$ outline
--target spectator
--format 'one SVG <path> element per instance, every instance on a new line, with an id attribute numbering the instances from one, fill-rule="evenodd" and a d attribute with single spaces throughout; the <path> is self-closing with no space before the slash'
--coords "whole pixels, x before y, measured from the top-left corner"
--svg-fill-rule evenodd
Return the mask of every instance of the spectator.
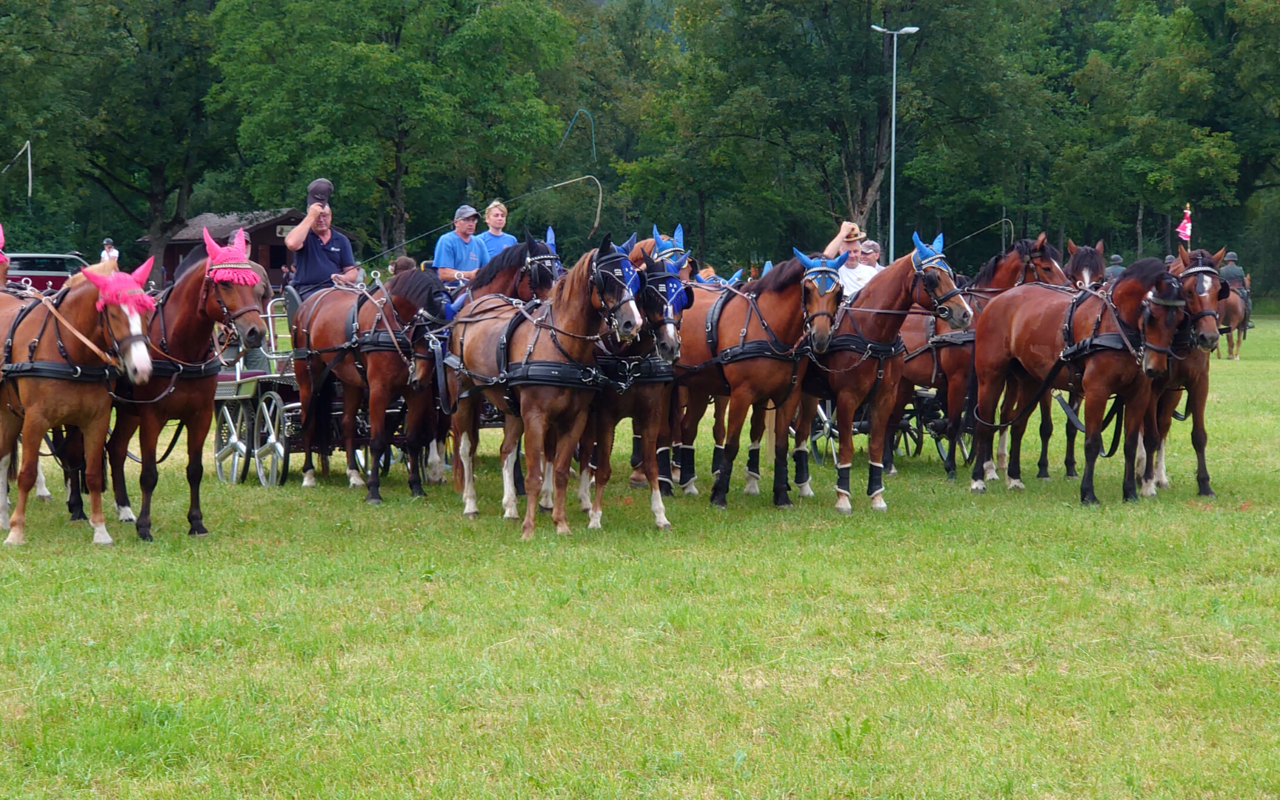
<path id="1" fill-rule="evenodd" d="M 433 265 L 442 281 L 469 281 L 479 269 L 489 261 L 489 254 L 487 248 L 474 234 L 480 214 L 473 206 L 463 204 L 455 211 L 454 222 L 454 230 L 443 235 L 438 241 L 434 252 Z"/>
<path id="2" fill-rule="evenodd" d="M 504 204 L 498 201 L 493 201 L 485 210 L 485 219 L 488 229 L 477 236 L 485 245 L 490 259 L 496 257 L 501 250 L 516 244 L 517 240 L 513 235 L 503 232 L 507 219 L 508 212 Z"/>
<path id="3" fill-rule="evenodd" d="M 103 249 L 101 252 L 99 261 L 103 262 L 110 261 L 118 261 L 120 256 L 119 252 L 114 246 L 113 240 L 108 237 L 103 240 Z"/>
<path id="4" fill-rule="evenodd" d="M 389 273 L 393 276 L 402 272 L 406 272 L 414 270 L 417 266 L 415 262 L 412 258 L 405 256 L 400 256 L 395 259 L 389 264 L 388 269 Z"/>
<path id="5" fill-rule="evenodd" d="M 291 283 L 303 300 L 321 289 L 332 285 L 334 279 L 353 284 L 358 276 L 350 242 L 342 233 L 332 229 L 332 210 L 328 202 L 333 190 L 332 182 L 319 178 L 308 186 L 308 216 L 285 237 L 286 248 L 295 252 L 295 273 Z"/>
<path id="6" fill-rule="evenodd" d="M 879 244 L 873 240 L 865 239 L 860 243 L 858 253 L 858 264 L 870 266 L 877 272 L 884 270 L 884 266 L 880 265 L 879 261 L 881 253 L 881 248 Z"/>
<path id="7" fill-rule="evenodd" d="M 1106 281 L 1111 281 L 1118 277 L 1125 269 L 1123 258 L 1117 254 L 1110 257 L 1110 264 L 1105 270 L 1104 275 Z"/>

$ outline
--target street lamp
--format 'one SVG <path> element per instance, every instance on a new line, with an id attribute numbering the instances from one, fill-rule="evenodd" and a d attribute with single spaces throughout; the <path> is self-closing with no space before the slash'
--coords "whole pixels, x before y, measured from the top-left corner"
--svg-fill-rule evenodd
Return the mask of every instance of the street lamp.
<path id="1" fill-rule="evenodd" d="M 889 30 L 877 25 L 872 25 L 872 30 L 887 35 L 893 35 L 893 68 L 891 114 L 891 149 L 890 204 L 890 234 L 888 244 L 888 263 L 892 264 L 894 259 L 896 172 L 896 87 L 898 35 L 909 35 L 918 32 L 919 27 L 904 27 L 895 31 Z"/>

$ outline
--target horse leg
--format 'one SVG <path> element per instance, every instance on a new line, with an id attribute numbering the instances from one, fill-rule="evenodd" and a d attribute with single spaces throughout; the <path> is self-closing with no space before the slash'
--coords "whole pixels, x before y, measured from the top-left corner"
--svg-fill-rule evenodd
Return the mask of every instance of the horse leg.
<path id="1" fill-rule="evenodd" d="M 840 514 L 852 514 L 850 479 L 851 462 L 853 451 L 853 418 L 857 408 L 857 399 L 851 390 L 845 389 L 837 392 L 835 410 L 839 443 L 836 461 L 837 473 L 836 493 L 837 497 L 835 508 Z"/>
<path id="2" fill-rule="evenodd" d="M 544 457 L 543 474 L 544 478 L 538 498 L 538 508 L 544 512 L 554 511 L 554 498 L 555 484 L 554 480 L 548 480 L 548 476 L 553 476 L 553 459 L 547 455 L 554 456 L 556 449 L 556 437 L 554 428 L 548 427 L 547 441 L 543 449 Z"/>
<path id="3" fill-rule="evenodd" d="M 758 481 L 761 476 L 760 469 L 760 449 L 765 429 L 767 401 L 761 401 L 752 406 L 750 426 L 750 438 L 744 475 L 745 481 L 743 493 L 747 495 L 759 495 Z M 790 420 L 783 421 L 780 414 L 775 414 L 775 430 L 782 424 L 790 424 Z M 713 463 L 712 471 L 715 475 L 718 471 Z"/>
<path id="4" fill-rule="evenodd" d="M 455 447 L 454 470 L 456 487 L 460 490 L 464 504 L 464 516 L 474 519 L 478 516 L 478 510 L 475 487 L 474 461 L 476 441 L 476 431 L 470 424 L 474 418 L 472 405 L 476 402 L 470 398 L 464 398 L 459 403 L 457 412 L 454 416 L 454 435 Z"/>
<path id="5" fill-rule="evenodd" d="M 611 459 L 617 421 L 602 410 L 597 419 L 595 488 L 593 497 L 587 508 L 589 515 L 588 529 L 601 529 L 603 494 L 612 474 Z M 633 417 L 633 430 L 637 427 Z"/>
<path id="6" fill-rule="evenodd" d="M 1102 425 L 1105 418 L 1108 395 L 1107 390 L 1095 388 L 1086 392 L 1083 401 L 1085 416 L 1085 439 L 1084 443 L 1085 467 L 1081 480 L 1080 493 L 1082 505 L 1099 505 L 1094 488 L 1094 476 L 1096 463 L 1103 446 L 1102 435 Z"/>
<path id="7" fill-rule="evenodd" d="M 436 419 L 434 397 L 430 390 L 418 391 L 406 390 L 404 397 L 405 405 L 404 419 L 405 445 L 404 450 L 408 475 L 408 483 L 412 497 L 424 496 L 422 469 L 422 455 L 425 446 L 434 448 L 436 437 Z"/>
<path id="8" fill-rule="evenodd" d="M 115 426 L 107 444 L 107 453 L 112 481 L 112 487 L 118 520 L 124 522 L 136 522 L 136 516 L 132 510 L 127 491 L 125 472 L 125 464 L 129 444 L 134 434 L 139 428 L 139 415 L 131 413 L 123 414 L 117 412 Z"/>
<path id="9" fill-rule="evenodd" d="M 640 432 L 641 424 L 633 415 L 632 422 L 633 435 L 632 440 L 632 451 L 630 461 L 632 471 L 628 480 L 630 489 L 642 488 L 648 481 L 643 469 L 644 449 L 643 437 Z"/>
<path id="10" fill-rule="evenodd" d="M 868 436 L 868 455 L 869 469 L 867 495 L 870 499 L 870 509 L 877 511 L 887 511 L 887 505 L 883 496 L 885 489 L 883 482 L 884 469 L 883 458 L 886 451 L 892 451 L 892 440 L 889 436 L 889 419 L 893 416 L 899 392 L 890 390 L 899 386 L 901 379 L 901 356 L 896 363 L 887 361 L 881 362 L 878 369 L 884 372 L 881 385 L 867 400 L 870 404 L 870 426 Z"/>
<path id="11" fill-rule="evenodd" d="M 656 454 L 658 474 L 659 490 L 662 496 L 673 496 L 673 479 L 671 457 L 672 431 L 677 428 L 673 419 L 675 415 L 672 410 L 672 387 L 668 384 L 664 384 L 660 396 L 660 403 L 653 411 L 659 416 L 660 424 L 658 433 Z"/>
<path id="12" fill-rule="evenodd" d="M 958 371 L 950 372 L 946 375 L 947 387 L 947 433 L 948 445 L 944 468 L 948 481 L 955 481 L 957 470 L 956 454 L 959 437 L 961 436 L 964 417 L 968 375 L 967 366 L 963 373 Z"/>
<path id="13" fill-rule="evenodd" d="M 711 470 L 712 477 L 717 476 L 723 464 L 724 445 L 726 434 L 726 417 L 729 399 L 718 395 L 714 400 L 713 421 L 713 452 Z"/>
<path id="14" fill-rule="evenodd" d="M 422 412 L 424 429 L 426 434 L 422 442 L 427 451 L 427 465 L 426 484 L 431 485 L 444 485 L 443 433 L 451 427 L 451 418 L 437 409 L 434 391 L 421 391 L 420 395 L 423 399 L 425 406 Z"/>
<path id="15" fill-rule="evenodd" d="M 791 507 L 792 503 L 789 497 L 789 489 L 788 478 L 789 428 L 802 397 L 802 391 L 798 385 L 791 389 L 790 394 L 777 409 L 775 417 L 775 458 L 773 484 L 773 502 L 776 507 Z M 802 435 L 798 434 L 797 439 L 803 439 Z M 805 465 L 807 471 L 807 461 Z"/>
<path id="16" fill-rule="evenodd" d="M 9 520 L 9 532 L 5 545 L 21 545 L 25 543 L 25 518 L 28 495 L 34 484 L 39 455 L 39 444 L 47 428 L 44 419 L 32 413 L 32 409 L 28 408 L 26 418 L 19 420 L 6 414 L 0 435 L 0 447 L 5 453 L 12 454 L 20 428 L 22 433 L 23 442 L 21 467 L 18 474 L 18 496 Z"/>
<path id="17" fill-rule="evenodd" d="M 158 469 L 156 461 L 156 452 L 160 429 L 163 423 L 158 419 L 156 414 L 144 412 L 139 421 L 140 488 L 141 496 L 140 508 L 136 521 L 137 536 L 143 541 L 152 541 L 151 526 L 151 499 L 158 481 Z M 204 438 L 195 439 L 194 435 L 188 438 L 189 453 L 197 440 L 200 446 L 196 452 L 201 452 Z M 197 456 L 194 460 L 189 459 L 188 470 L 189 474 L 192 465 L 202 465 L 201 457 Z M 89 479 L 86 472 L 86 484 Z"/>
<path id="18" fill-rule="evenodd" d="M 1141 497 L 1155 497 L 1157 493 L 1155 482 L 1155 467 L 1156 455 L 1160 445 L 1158 418 L 1159 398 L 1152 397 L 1142 415 L 1137 444 L 1134 451 L 1143 450 L 1150 454 L 1145 464 L 1139 466 L 1136 451 L 1135 455 L 1135 475 L 1141 475 L 1141 488 L 1139 492 Z"/>
<path id="19" fill-rule="evenodd" d="M 1149 389 L 1143 389 L 1133 398 L 1127 400 L 1124 409 L 1125 441 L 1124 445 L 1125 455 L 1125 474 L 1123 484 L 1123 497 L 1126 502 L 1138 499 L 1135 469 L 1136 454 L 1139 438 L 1143 433 L 1144 423 L 1151 414 L 1149 407 Z M 1154 423 L 1152 423 L 1150 436 L 1145 443 L 1149 452 L 1153 453 L 1158 447 Z M 1148 464 L 1148 473 L 1154 464 Z"/>
<path id="20" fill-rule="evenodd" d="M 1068 420 L 1065 427 L 1066 447 L 1064 459 L 1065 477 L 1070 478 L 1079 477 L 1075 455 L 1075 446 L 1078 429 Z M 1081 405 L 1081 395 L 1076 392 L 1071 392 L 1068 398 L 1068 403 L 1078 417 Z"/>
<path id="21" fill-rule="evenodd" d="M 526 512 L 522 525 L 522 540 L 527 541 L 533 539 L 537 511 L 544 478 L 546 433 L 547 422 L 544 415 L 539 411 L 529 412 L 526 407 L 524 420 L 525 438 L 526 480 L 527 497 L 526 502 Z"/>
<path id="22" fill-rule="evenodd" d="M 188 536 L 203 536 L 209 533 L 203 522 L 200 491 L 204 471 L 202 457 L 204 446 L 213 418 L 213 405 L 201 407 L 187 423 L 187 439 L 188 461 L 186 472 L 189 487 Z"/>
<path id="23" fill-rule="evenodd" d="M 593 463 L 597 485 L 599 485 L 599 472 L 602 459 L 608 459 L 601 455 L 599 450 L 603 427 L 607 424 L 602 408 L 606 400 L 598 398 L 599 409 L 594 408 L 587 413 L 588 420 L 578 445 L 579 467 L 579 477 L 577 495 L 581 512 L 590 514 L 593 509 L 591 486 Z"/>
<path id="24" fill-rule="evenodd" d="M 1041 445 L 1040 457 L 1037 463 L 1037 478 L 1043 480 L 1051 479 L 1049 468 L 1049 445 L 1054 429 L 1052 414 L 1052 395 L 1047 391 L 1039 400 L 1040 412 L 1040 423 L 1039 430 Z"/>
<path id="25" fill-rule="evenodd" d="M 515 475 L 519 454 L 519 446 L 523 432 L 523 420 L 519 417 L 508 415 L 504 421 L 504 434 L 500 449 L 503 481 L 503 492 L 502 503 L 504 519 L 519 520 Z"/>
<path id="26" fill-rule="evenodd" d="M 343 401 L 342 426 L 349 482 L 349 488 L 363 488 L 367 485 L 358 468 L 355 458 L 355 447 L 354 443 L 357 419 L 362 399 L 360 392 L 351 387 L 343 387 Z M 370 474 L 379 471 L 377 463 L 369 463 L 368 467 Z"/>
<path id="27" fill-rule="evenodd" d="M 682 421 L 680 453 L 680 484 L 684 494 L 695 496 L 699 493 L 696 486 L 695 449 L 694 444 L 701 419 L 706 410 L 711 398 L 699 392 L 689 392 L 689 401 Z"/>
<path id="28" fill-rule="evenodd" d="M 1198 495 L 1208 497 L 1216 496 L 1211 487 L 1205 452 L 1208 437 L 1205 425 L 1205 412 L 1208 390 L 1207 375 L 1203 375 L 1188 388 L 1193 423 L 1192 432 L 1192 443 L 1197 455 L 1197 473 Z M 1159 458 L 1159 472 L 1168 484 L 1167 476 L 1164 476 L 1164 450 L 1162 442 Z"/>
<path id="29" fill-rule="evenodd" d="M 388 449 L 388 433 L 386 427 L 386 411 L 391 399 L 390 382 L 373 375 L 369 385 L 368 422 L 369 426 L 369 452 L 366 503 L 372 505 L 381 505 L 380 483 L 382 460 Z M 344 429 L 345 427 L 345 396 L 355 392 L 344 392 Z M 351 438 L 354 438 L 354 426 L 355 416 L 353 413 Z M 354 464 L 354 457 L 349 462 L 349 470 Z M 360 475 L 357 469 L 354 476 Z"/>
<path id="30" fill-rule="evenodd" d="M 1247 321 L 1243 319 L 1235 331 L 1236 340 L 1234 360 L 1240 360 L 1241 349 L 1245 336 Z"/>
<path id="31" fill-rule="evenodd" d="M 298 383 L 299 401 L 301 411 L 302 447 L 304 457 L 301 486 L 306 489 L 318 486 L 315 475 L 313 448 L 316 421 L 312 412 L 312 389 L 308 359 L 294 359 L 294 373 Z"/>
<path id="32" fill-rule="evenodd" d="M 752 404 L 748 389 L 743 385 L 731 396 L 728 407 L 724 456 L 712 490 L 710 501 L 713 506 L 727 507 L 727 496 L 732 470 L 732 465 L 738 452 L 741 432 Z"/>
<path id="33" fill-rule="evenodd" d="M 68 493 L 68 508 L 71 521 L 87 520 L 84 510 L 82 490 L 84 480 L 85 458 L 83 434 L 78 427 L 66 427 L 63 442 L 63 461 Z"/>
<path id="34" fill-rule="evenodd" d="M 660 385 L 657 391 L 652 392 L 654 402 L 646 404 L 639 411 L 637 424 L 641 432 L 642 466 L 649 485 L 651 500 L 650 504 L 656 526 L 661 530 L 669 529 L 671 525 L 665 514 L 665 505 L 663 501 L 661 466 L 658 447 L 664 422 L 668 417 L 666 404 L 660 401 L 667 397 L 669 389 Z"/>
<path id="35" fill-rule="evenodd" d="M 52 495 L 47 485 L 45 476 L 38 460 L 37 465 L 36 481 L 34 489 L 34 493 L 37 500 L 46 501 L 52 501 Z"/>
<path id="36" fill-rule="evenodd" d="M 9 524 L 11 508 L 9 496 L 9 478 L 13 460 L 16 456 L 15 452 L 19 428 L 21 421 L 6 414 L 0 421 L 0 451 L 3 455 L 0 459 L 0 517 L 7 528 Z"/>
<path id="37" fill-rule="evenodd" d="M 897 471 L 894 461 L 895 457 L 893 442 L 899 427 L 901 420 L 905 413 L 907 403 L 911 401 L 914 394 L 914 385 L 908 381 L 900 382 L 894 397 L 894 404 L 885 423 L 886 440 L 890 443 L 883 455 L 884 475 L 896 475 Z"/>
<path id="38" fill-rule="evenodd" d="M 558 535 L 570 535 L 572 531 L 567 521 L 566 504 L 571 465 L 575 448 L 581 437 L 587 421 L 587 414 L 579 413 L 567 431 L 551 429 L 548 439 L 549 451 L 555 456 L 550 465 L 553 470 L 554 488 L 552 511 L 552 518 Z M 612 444 L 612 428 L 608 434 L 610 438 L 610 449 Z"/>
<path id="39" fill-rule="evenodd" d="M 91 421 L 88 425 L 81 427 L 85 449 L 85 481 L 90 497 L 90 522 L 93 529 L 93 543 L 103 545 L 108 545 L 114 543 L 106 528 L 102 502 L 103 482 L 103 456 L 111 414 L 107 413 Z M 25 501 L 26 488 L 19 484 L 22 491 L 20 502 Z M 34 474 L 32 474 L 28 486 L 34 483 Z"/>
<path id="40" fill-rule="evenodd" d="M 1009 456 L 1008 449 L 1009 427 L 1001 427 L 999 434 L 998 444 L 993 467 L 987 471 L 986 480 L 994 480 L 998 479 L 997 470 L 1007 470 Z M 1014 379 L 1006 379 L 1002 401 L 1000 407 L 1000 423 L 1008 423 L 1013 417 L 1017 394 L 1014 388 L 1015 383 Z"/>
<path id="41" fill-rule="evenodd" d="M 1009 459 L 1006 474 L 1006 485 L 1008 490 L 1025 490 L 1025 485 L 1021 479 L 1021 446 L 1029 418 L 1029 414 L 1016 424 L 1011 426 Z M 1033 402 L 1035 387 L 1031 380 L 1023 378 L 1010 381 L 1006 394 L 1016 393 L 1016 411 L 1020 412 Z"/>
<path id="42" fill-rule="evenodd" d="M 814 491 L 811 486 L 810 465 L 809 460 L 810 436 L 814 419 L 817 412 L 818 398 L 801 393 L 795 425 L 796 441 L 792 455 L 794 463 L 796 488 L 800 497 L 815 497 Z"/>
<path id="43" fill-rule="evenodd" d="M 977 390 L 974 441 L 975 452 L 971 478 L 971 492 L 981 493 L 986 491 L 986 481 L 999 479 L 992 458 L 995 429 L 988 422 L 994 420 L 1006 380 L 1009 360 L 1006 356 L 991 364 L 975 363 Z"/>

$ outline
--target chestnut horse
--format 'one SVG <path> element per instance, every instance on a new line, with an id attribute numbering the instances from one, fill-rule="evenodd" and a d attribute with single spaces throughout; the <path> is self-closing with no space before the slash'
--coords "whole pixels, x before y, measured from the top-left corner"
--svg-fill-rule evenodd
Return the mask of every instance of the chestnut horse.
<path id="1" fill-rule="evenodd" d="M 624 348 L 611 348 L 609 355 L 597 354 L 597 363 L 611 383 L 598 393 L 591 407 L 591 418 L 579 444 L 579 499 L 583 510 L 590 514 L 589 528 L 600 528 L 603 493 L 611 477 L 611 456 L 616 427 L 621 419 L 630 417 L 639 442 L 640 467 L 650 490 L 650 505 L 658 529 L 669 528 L 660 484 L 659 437 L 669 418 L 674 372 L 671 365 L 680 358 L 680 330 L 684 310 L 692 302 L 692 289 L 685 286 L 678 275 L 688 257 L 665 258 L 660 251 L 658 262 L 641 250 L 646 281 L 636 300 L 645 323 L 639 336 Z M 591 472 L 587 462 L 594 458 L 595 491 L 593 500 L 588 489 Z M 670 478 L 668 459 L 666 478 Z"/>
<path id="2" fill-rule="evenodd" d="M 682 343 L 682 362 L 675 365 L 678 383 L 688 390 L 688 404 L 681 424 L 681 480 L 686 494 L 696 494 L 693 441 L 712 395 L 729 395 L 725 451 L 709 500 L 714 506 L 726 507 L 730 476 L 746 415 L 754 404 L 768 400 L 777 408 L 779 421 L 793 418 L 801 395 L 797 388 L 808 366 L 807 351 L 825 352 L 833 333 L 842 293 L 837 271 L 847 258 L 846 254 L 836 259 L 797 257 L 782 263 L 757 280 L 742 285 L 711 289 L 695 284 L 694 300 L 683 319 L 705 335 L 693 336 Z M 788 435 L 785 425 L 777 425 L 773 501 L 776 506 L 791 506 L 786 466 Z"/>
<path id="3" fill-rule="evenodd" d="M 1243 296 L 1232 287 L 1228 287 L 1232 289 L 1229 294 L 1220 300 L 1218 308 L 1220 319 L 1220 324 L 1227 343 L 1229 360 L 1239 360 L 1241 346 L 1246 335 L 1249 323 L 1249 315 L 1248 306 Z M 1221 349 L 1216 356 L 1222 358 Z"/>
<path id="4" fill-rule="evenodd" d="M 1156 488 L 1170 488 L 1164 461 L 1165 445 L 1175 413 L 1185 391 L 1188 399 L 1187 406 L 1193 421 L 1191 440 L 1197 456 L 1197 479 L 1199 496 L 1213 497 L 1205 454 L 1206 441 L 1205 410 L 1209 387 L 1209 353 L 1219 345 L 1218 304 L 1230 288 L 1220 278 L 1217 268 L 1225 254 L 1225 247 L 1214 255 L 1200 248 L 1190 253 L 1180 245 L 1179 255 L 1170 268 L 1182 284 L 1187 314 L 1175 338 L 1168 373 L 1153 380 L 1151 406 L 1158 432 L 1159 448 L 1154 455 L 1154 485 L 1144 483 L 1143 496 L 1153 495 Z M 1139 462 L 1148 455 L 1140 447 Z M 1147 424 L 1153 423 L 1149 415 Z"/>
<path id="5" fill-rule="evenodd" d="M 977 324 L 974 373 L 977 382 L 975 448 L 972 491 L 984 492 L 986 481 L 998 478 L 991 456 L 998 398 L 1007 385 L 1015 397 L 1007 482 L 1010 489 L 1025 489 L 1020 477 L 1020 445 L 1029 412 L 1039 404 L 1040 394 L 1050 387 L 1083 391 L 1085 405 L 1086 465 L 1081 485 L 1081 502 L 1095 505 L 1094 470 L 1102 445 L 1101 433 L 1108 399 L 1115 394 L 1124 405 L 1125 443 L 1124 499 L 1136 499 L 1135 458 L 1151 394 L 1151 379 L 1166 373 L 1174 335 L 1186 312 L 1181 283 L 1158 259 L 1143 259 L 1133 264 L 1106 288 L 1074 291 L 1042 284 L 1024 284 L 993 299 L 985 308 Z M 1147 433 L 1147 452 L 1154 452 L 1158 444 L 1154 429 Z"/>
<path id="6" fill-rule="evenodd" d="M 104 447 L 110 422 L 112 383 L 120 371 L 136 386 L 149 380 L 152 368 L 145 330 L 145 315 L 154 308 L 154 301 L 142 289 L 150 273 L 153 260 L 148 260 L 132 274 L 117 271 L 114 260 L 85 268 L 53 296 L 0 294 L 0 326 L 7 332 L 0 386 L 0 466 L 0 512 L 8 513 L 7 471 L 19 434 L 23 437 L 22 465 L 18 478 L 19 497 L 9 522 L 11 528 L 5 544 L 24 544 L 25 516 L 28 495 L 36 481 L 40 442 L 52 426 L 79 426 L 86 444 L 86 483 L 90 492 L 94 544 L 112 544 L 102 507 Z"/>
<path id="7" fill-rule="evenodd" d="M 310 296 L 295 313 L 293 336 L 295 351 L 294 365 L 303 413 L 303 487 L 316 487 L 311 447 L 317 436 L 325 439 L 333 394 L 331 378 L 342 385 L 342 426 L 350 487 L 365 486 L 356 463 L 354 441 L 358 411 L 368 391 L 369 452 L 366 503 L 380 505 L 381 464 L 390 442 L 385 413 L 397 396 L 405 399 L 405 448 L 411 496 L 423 496 L 419 455 L 424 444 L 432 440 L 436 406 L 435 355 L 428 342 L 428 329 L 444 324 L 448 295 L 435 271 L 410 270 L 397 274 L 371 293 L 361 289 L 327 289 Z"/>
<path id="8" fill-rule="evenodd" d="M 257 288 L 263 278 L 248 263 L 243 229 L 226 248 L 216 245 L 206 229 L 203 234 L 208 257 L 182 274 L 174 284 L 159 295 L 147 329 L 152 347 L 152 381 L 144 386 L 119 386 L 116 407 L 116 423 L 107 446 L 118 516 L 123 521 L 134 521 L 127 492 L 124 467 L 132 434 L 140 430 L 142 503 L 135 525 L 140 539 L 151 542 L 151 500 L 158 478 L 156 455 L 157 440 L 166 422 L 176 419 L 185 427 L 188 459 L 186 474 L 189 486 L 188 535 L 206 535 L 199 495 L 203 473 L 202 456 L 214 409 L 214 396 L 222 363 L 212 344 L 215 323 L 235 329 L 245 349 L 258 348 L 267 333 Z"/>
<path id="9" fill-rule="evenodd" d="M 642 321 L 634 296 L 643 289 L 643 276 L 614 248 L 607 233 L 597 250 L 589 251 L 554 287 L 548 302 L 523 306 L 493 294 L 466 305 L 453 322 L 448 365 L 450 369 L 449 394 L 458 401 L 453 418 L 455 486 L 461 482 L 466 517 L 477 517 L 474 455 L 478 435 L 476 409 L 481 395 L 507 415 L 502 450 L 504 517 L 517 519 L 514 464 L 517 443 L 524 434 L 528 493 L 521 538 L 529 540 L 533 535 L 546 454 L 554 454 L 553 518 L 558 534 L 570 533 L 565 508 L 570 462 L 587 421 L 589 406 L 600 386 L 595 365 L 596 345 L 603 337 L 602 327 L 627 343 L 639 333 Z"/>
<path id="10" fill-rule="evenodd" d="M 917 386 L 935 388 L 944 397 L 946 434 L 949 444 L 943 466 L 949 480 L 954 480 L 956 473 L 955 453 L 962 426 L 969 372 L 972 364 L 973 324 L 988 300 L 1003 291 L 1028 282 L 1066 284 L 1067 280 L 1059 263 L 1060 256 L 1043 231 L 1034 241 L 1028 239 L 1012 242 L 1003 254 L 991 258 L 964 287 L 962 293 L 972 308 L 974 319 L 963 331 L 938 332 L 933 315 L 912 314 L 903 321 L 900 333 L 907 351 L 895 407 L 889 421 L 888 435 L 892 435 L 914 393 Z M 892 474 L 893 451 L 891 446 L 884 453 L 887 474 Z"/>
<path id="11" fill-rule="evenodd" d="M 841 309 L 834 338 L 826 355 L 816 359 L 817 366 L 806 385 L 805 393 L 835 397 L 840 442 L 837 459 L 836 511 L 852 513 L 850 478 L 854 414 L 864 401 L 870 404 L 868 496 L 873 510 L 884 510 L 883 459 L 889 418 L 894 408 L 903 367 L 904 348 L 899 333 L 912 306 L 918 304 L 956 330 L 967 328 L 974 312 L 955 285 L 955 276 L 943 253 L 942 233 L 928 246 L 913 233 L 915 248 L 877 274 Z M 797 445 L 797 481 L 807 477 L 807 439 Z M 797 430 L 807 433 L 814 419 L 810 412 L 797 421 Z"/>

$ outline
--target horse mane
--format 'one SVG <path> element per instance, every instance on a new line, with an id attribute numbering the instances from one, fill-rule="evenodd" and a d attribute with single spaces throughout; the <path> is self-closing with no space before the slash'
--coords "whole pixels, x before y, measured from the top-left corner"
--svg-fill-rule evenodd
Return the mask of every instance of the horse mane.
<path id="1" fill-rule="evenodd" d="M 1091 246 L 1083 245 L 1078 247 L 1076 251 L 1064 266 L 1063 270 L 1068 279 L 1073 282 L 1086 270 L 1090 270 L 1096 279 L 1100 279 L 1105 271 L 1106 265 L 1102 253 Z"/>
<path id="2" fill-rule="evenodd" d="M 485 287 L 494 281 L 498 275 L 508 270 L 520 268 L 528 256 L 547 255 L 553 253 L 543 240 L 535 240 L 534 245 L 536 249 L 530 253 L 528 243 L 522 241 L 504 249 L 479 269 L 469 285 L 473 289 Z M 532 272 L 530 279 L 530 289 L 535 292 L 551 285 L 556 278 L 549 268 L 539 264 Z"/>
<path id="3" fill-rule="evenodd" d="M 82 273 L 89 272 L 102 276 L 108 276 L 119 271 L 118 267 L 114 261 L 104 261 L 88 266 L 82 268 L 80 272 L 68 279 L 64 285 L 73 287 L 87 282 Z"/>
<path id="4" fill-rule="evenodd" d="M 1150 290 L 1158 284 L 1168 273 L 1168 269 L 1161 259 L 1155 258 L 1143 258 L 1133 263 L 1124 270 L 1117 280 L 1117 284 L 1126 280 L 1136 280 L 1146 289 Z"/>
<path id="5" fill-rule="evenodd" d="M 1003 253 L 994 256 L 981 267 L 969 285 L 980 286 L 986 285 L 994 280 L 999 264 L 1012 252 L 1016 250 L 1023 260 L 1029 259 L 1034 250 L 1035 240 L 1023 239 L 1012 242 Z M 1056 262 L 1061 262 L 1060 253 L 1056 248 L 1046 242 L 1042 249 Z"/>
<path id="6" fill-rule="evenodd" d="M 404 299 L 416 309 L 423 309 L 435 316 L 441 316 L 442 309 L 438 295 L 447 293 L 444 285 L 434 270 L 419 270 L 415 269 L 396 274 L 384 284 L 384 290 L 390 297 Z"/>
<path id="7" fill-rule="evenodd" d="M 774 265 L 768 273 L 742 287 L 741 291 L 748 293 L 761 294 L 769 292 L 778 292 L 798 283 L 804 276 L 806 269 L 799 259 L 793 258 Z M 815 253 L 810 256 L 816 259 L 824 256 L 820 253 Z"/>

